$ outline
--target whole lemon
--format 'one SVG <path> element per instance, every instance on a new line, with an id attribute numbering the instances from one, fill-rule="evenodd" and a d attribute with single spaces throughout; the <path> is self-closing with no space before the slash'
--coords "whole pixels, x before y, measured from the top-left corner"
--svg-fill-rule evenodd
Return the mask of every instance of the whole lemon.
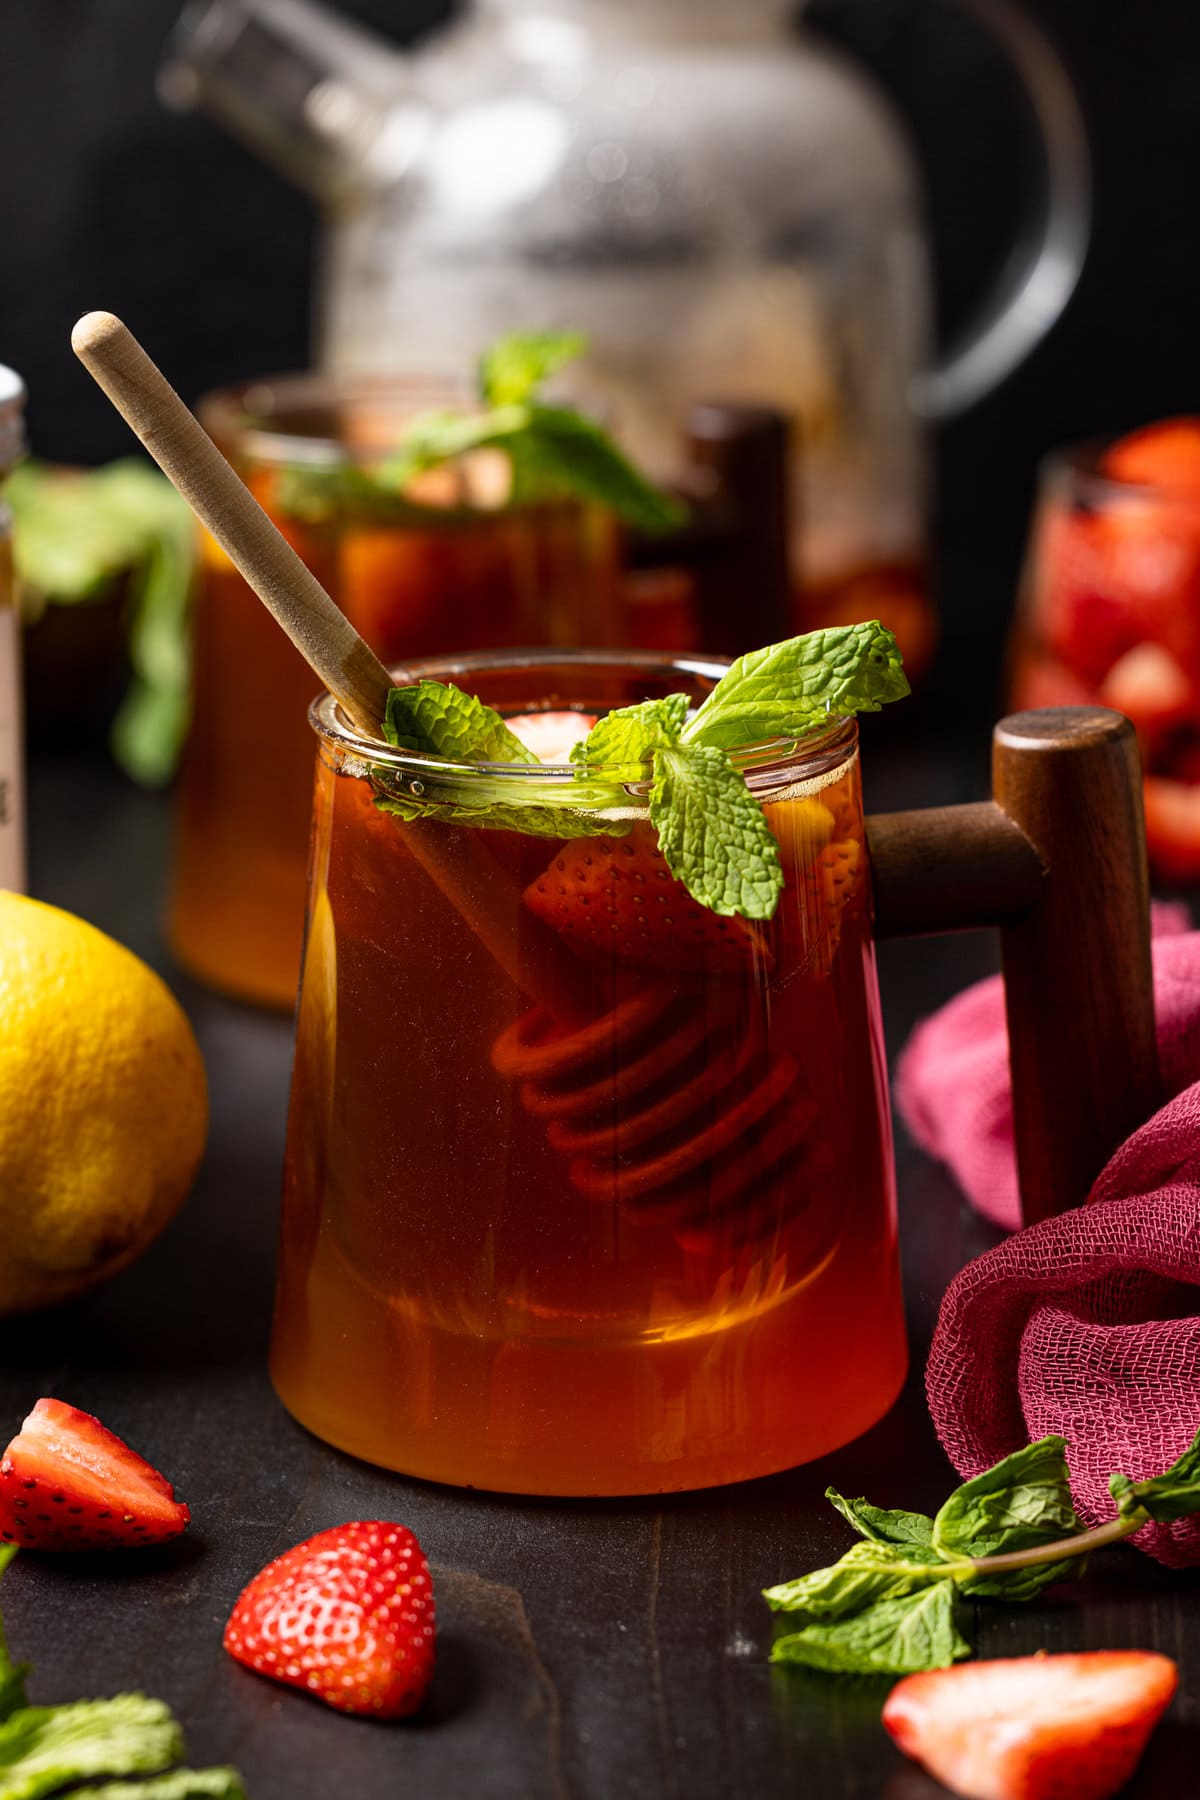
<path id="1" fill-rule="evenodd" d="M 187 1019 L 162 981 L 136 956 L 93 927 L 64 911 L 14 894 L 0 891 L 0 1314 L 29 1311 L 71 1298 L 105 1280 L 134 1259 L 172 1218 L 192 1185 L 207 1131 L 207 1092 L 203 1061 Z"/>

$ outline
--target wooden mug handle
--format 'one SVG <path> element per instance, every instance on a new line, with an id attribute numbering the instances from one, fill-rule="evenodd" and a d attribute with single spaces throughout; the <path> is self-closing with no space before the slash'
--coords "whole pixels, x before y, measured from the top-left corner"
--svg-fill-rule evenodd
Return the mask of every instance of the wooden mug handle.
<path id="1" fill-rule="evenodd" d="M 1030 1224 L 1081 1203 L 1111 1153 L 1161 1105 L 1150 949 L 1149 891 L 1138 750 L 1132 725 L 1118 713 L 1099 708 L 1063 708 L 1021 713 L 1000 721 L 993 738 L 992 802 L 872 817 L 866 822 L 878 936 L 900 936 L 992 925 L 1000 928 L 1008 1024 L 1015 1135 L 1023 1223 Z"/>

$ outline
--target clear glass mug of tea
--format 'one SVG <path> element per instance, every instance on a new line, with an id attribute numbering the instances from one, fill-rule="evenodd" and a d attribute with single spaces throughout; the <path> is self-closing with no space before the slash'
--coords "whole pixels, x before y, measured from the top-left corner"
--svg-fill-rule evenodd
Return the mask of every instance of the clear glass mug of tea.
<path id="1" fill-rule="evenodd" d="M 727 665 L 626 652 L 515 653 L 429 661 L 406 675 L 454 682 L 524 728 L 530 715 L 563 737 L 548 766 L 457 765 L 385 747 L 353 730 L 328 697 L 311 709 L 320 750 L 271 1366 L 279 1396 L 302 1424 L 348 1452 L 417 1477 L 523 1493 L 610 1495 L 691 1488 L 759 1476 L 826 1453 L 867 1429 L 894 1401 L 906 1369 L 887 1093 L 873 950 L 872 861 L 883 928 L 897 932 L 1004 921 L 1021 1168 L 1030 1215 L 1076 1200 L 1155 1087 L 1144 860 L 1128 726 L 1106 713 L 1028 715 L 997 742 L 998 802 L 876 821 L 868 859 L 854 720 L 734 756 L 778 844 L 786 885 L 769 922 L 720 917 L 700 907 L 668 871 L 647 816 L 648 771 L 623 769 L 620 835 L 564 836 L 562 807 L 576 778 L 566 747 L 609 709 L 682 691 L 698 705 Z M 1110 906 L 1084 908 L 1097 817 L 1105 818 Z M 1117 933 L 1123 964 L 1099 999 L 1090 973 Z M 1078 1020 L 1088 1007 L 1096 1058 L 1078 1051 Z"/>
<path id="2" fill-rule="evenodd" d="M 581 499 L 508 506 L 487 456 L 435 470 L 398 495 L 357 480 L 391 453 L 412 416 L 446 404 L 476 405 L 463 389 L 406 378 L 329 378 L 296 375 L 210 395 L 197 410 L 205 427 L 282 533 L 376 652 L 388 662 L 487 645 L 618 643 L 626 638 L 618 526 L 607 510 Z M 177 795 L 176 836 L 168 927 L 172 949 L 189 972 L 239 998 L 290 1008 L 294 1002 L 301 947 L 313 747 L 305 716 L 312 689 L 312 671 L 270 618 L 220 546 L 205 532 L 195 601 L 192 723 Z"/>

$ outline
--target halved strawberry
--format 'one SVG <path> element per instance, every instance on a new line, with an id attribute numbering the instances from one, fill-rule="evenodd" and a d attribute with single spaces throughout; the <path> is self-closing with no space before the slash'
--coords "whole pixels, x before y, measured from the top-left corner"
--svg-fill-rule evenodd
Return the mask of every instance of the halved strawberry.
<path id="1" fill-rule="evenodd" d="M 350 1522 L 319 1533 L 270 1562 L 242 1591 L 226 1627 L 223 1646 L 234 1658 L 257 1673 L 304 1690 L 337 1710 L 382 1718 L 397 1718 L 415 1712 L 429 1686 L 434 1664 L 435 1606 L 427 1561 L 415 1536 L 406 1527 L 386 1521 Z"/>
<path id="2" fill-rule="evenodd" d="M 1153 872 L 1165 882 L 1187 885 L 1200 881 L 1200 787 L 1162 776 L 1147 775 L 1142 783 L 1148 853 Z"/>
<path id="3" fill-rule="evenodd" d="M 587 837 L 571 841 L 558 852 L 545 872 L 525 889 L 524 901 L 539 918 L 555 928 L 575 951 L 665 971 L 744 970 L 767 963 L 771 954 L 764 934 L 742 918 L 720 916 L 697 903 L 670 873 L 651 825 L 639 821 L 624 838 Z"/>
<path id="4" fill-rule="evenodd" d="M 1099 698 L 1102 704 L 1126 715 L 1139 731 L 1153 737 L 1193 717 L 1196 713 L 1197 699 L 1193 684 L 1176 659 L 1159 644 L 1145 642 L 1128 651 L 1110 669 L 1100 689 Z"/>
<path id="5" fill-rule="evenodd" d="M 1104 1651 L 975 1662 L 906 1677 L 893 1689 L 883 1709 L 883 1724 L 898 1746 L 954 1792 L 971 1800 L 1106 1800 L 1127 1783 L 1178 1683 L 1176 1664 L 1162 1655 L 1141 1651 Z"/>
<path id="6" fill-rule="evenodd" d="M 1108 449 L 1100 462 L 1103 473 L 1115 480 L 1153 486 L 1179 493 L 1200 494 L 1200 417 L 1183 416 L 1144 427 L 1122 438 Z"/>
<path id="7" fill-rule="evenodd" d="M 188 1507 L 175 1499 L 173 1487 L 162 1475 L 94 1417 L 54 1398 L 41 1398 L 0 1460 L 0 1539 L 35 1550 L 66 1551 L 133 1548 L 162 1542 L 181 1534 L 191 1518 Z"/>
<path id="8" fill-rule="evenodd" d="M 530 713 L 507 718 L 505 722 L 509 728 L 544 764 L 566 764 L 569 760 L 571 748 L 586 737 L 596 722 L 597 715 L 567 710 Z"/>

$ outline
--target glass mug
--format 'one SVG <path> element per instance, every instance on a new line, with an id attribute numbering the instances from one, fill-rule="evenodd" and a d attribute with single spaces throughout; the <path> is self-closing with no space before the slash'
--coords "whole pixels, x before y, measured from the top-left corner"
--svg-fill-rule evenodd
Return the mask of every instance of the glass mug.
<path id="1" fill-rule="evenodd" d="M 1200 879 L 1200 500 L 1197 493 L 1117 478 L 1100 470 L 1101 449 L 1083 446 L 1050 457 L 1042 470 L 1011 654 L 1011 695 L 1016 706 L 1100 703 L 1126 714 L 1137 729 L 1144 770 L 1144 803 L 1151 868 L 1163 881 L 1193 884 Z"/>
<path id="2" fill-rule="evenodd" d="M 495 463 L 483 456 L 469 467 L 435 471 L 389 505 L 357 486 L 353 477 L 390 454 L 412 414 L 465 400 L 460 390 L 399 377 L 336 380 L 298 375 L 213 394 L 198 409 L 206 428 L 286 538 L 378 654 L 388 662 L 491 644 L 614 644 L 626 638 L 617 526 L 607 511 L 574 500 L 507 509 L 494 491 Z M 312 673 L 213 538 L 203 535 L 195 606 L 192 722 L 179 782 L 168 932 L 174 954 L 192 974 L 237 997 L 288 1008 L 293 1005 L 300 962 L 313 748 L 304 715 L 312 692 Z"/>
<path id="3" fill-rule="evenodd" d="M 646 815 L 646 781 L 625 782 L 624 835 L 565 838 L 554 811 L 575 779 L 570 767 L 450 766 L 362 739 L 326 696 L 310 712 L 319 743 L 307 929 L 287 1149 L 271 1376 L 286 1407 L 317 1435 L 366 1460 L 435 1481 L 529 1493 L 612 1495 L 693 1488 L 763 1475 L 832 1451 L 876 1422 L 896 1397 L 906 1372 L 889 1121 L 855 722 L 836 719 L 817 736 L 736 753 L 779 845 L 787 884 L 771 922 L 722 919 L 697 907 L 668 873 Z M 915 849 L 883 820 L 878 857 L 887 885 L 934 921 L 980 922 L 991 906 L 1046 915 L 1044 857 L 995 803 L 974 809 L 971 845 L 937 814 L 904 815 Z M 509 716 L 569 708 L 588 715 L 683 688 L 699 704 L 727 665 L 635 653 L 513 653 L 426 662 L 409 674 L 456 682 Z M 1096 1025 L 1129 1108 L 1131 1055 L 1145 1052 L 1149 950 L 1144 989 L 1117 994 L 1115 1018 Z M 465 786 L 490 805 L 515 807 L 513 831 L 454 817 Z M 1130 968 L 1149 927 L 1131 852 Z M 1072 1005 L 1087 976 L 1072 966 L 1049 981 L 1051 1004 Z M 921 892 L 938 860 L 957 881 L 958 896 Z M 417 796 L 442 806 L 434 817 L 392 817 Z M 1039 928 L 1027 924 L 1026 973 L 1038 980 Z"/>

